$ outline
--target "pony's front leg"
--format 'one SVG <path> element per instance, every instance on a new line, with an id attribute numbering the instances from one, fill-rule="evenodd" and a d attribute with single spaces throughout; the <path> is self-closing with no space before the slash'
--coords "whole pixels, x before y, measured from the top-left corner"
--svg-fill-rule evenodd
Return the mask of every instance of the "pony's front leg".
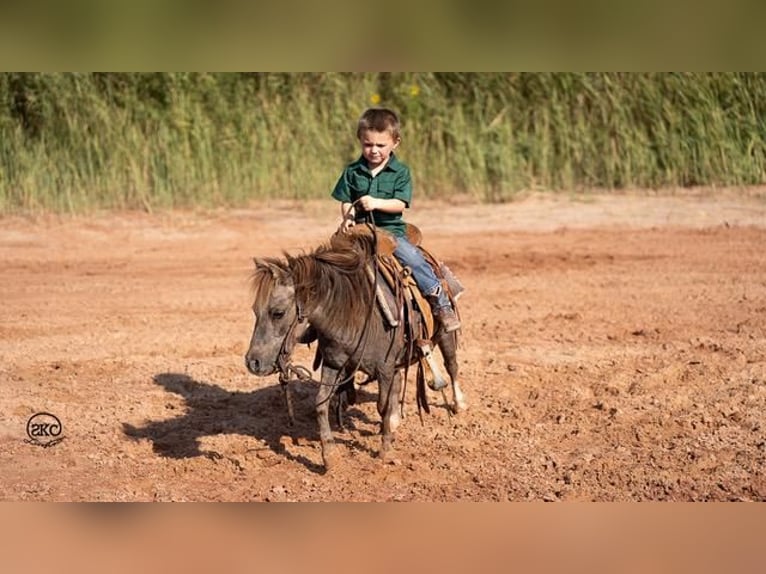
<path id="1" fill-rule="evenodd" d="M 330 400 L 336 388 L 338 371 L 325 366 L 322 368 L 321 383 L 317 396 L 315 405 L 321 443 L 323 462 L 326 470 L 330 470 L 337 462 L 337 453 L 329 421 L 329 410 Z"/>
<path id="2" fill-rule="evenodd" d="M 452 400 L 451 408 L 455 414 L 464 411 L 469 407 L 458 381 L 459 369 L 457 359 L 457 337 L 455 333 L 450 333 L 441 336 L 437 343 L 439 346 L 451 382 Z"/>
<path id="3" fill-rule="evenodd" d="M 458 413 L 467 410 L 468 406 L 467 402 L 458 382 L 457 378 L 451 378 L 451 382 L 452 394 L 453 401 L 452 408 L 454 413 Z"/>
<path id="4" fill-rule="evenodd" d="M 377 408 L 381 418 L 381 425 L 382 439 L 379 457 L 384 460 L 391 449 L 393 440 L 393 434 L 401 421 L 400 395 L 401 393 L 401 379 L 399 370 L 394 370 L 393 372 L 384 376 L 380 374 L 378 375 L 379 385 L 379 392 Z"/>

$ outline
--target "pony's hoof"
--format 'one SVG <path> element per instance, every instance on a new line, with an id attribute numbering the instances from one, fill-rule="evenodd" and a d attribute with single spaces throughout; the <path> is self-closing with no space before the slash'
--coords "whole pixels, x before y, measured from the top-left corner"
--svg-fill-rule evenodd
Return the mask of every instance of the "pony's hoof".
<path id="1" fill-rule="evenodd" d="M 386 462 L 389 456 L 391 450 L 392 440 L 390 439 L 382 439 L 381 447 L 378 453 L 378 457 L 382 462 Z"/>
<path id="2" fill-rule="evenodd" d="M 453 414 L 458 414 L 464 412 L 468 409 L 468 405 L 465 401 L 461 400 L 462 401 L 457 401 L 452 404 L 452 410 Z"/>
<path id="3" fill-rule="evenodd" d="M 323 463 L 325 470 L 328 471 L 338 466 L 340 461 L 339 456 L 335 448 L 325 448 L 322 453 Z"/>

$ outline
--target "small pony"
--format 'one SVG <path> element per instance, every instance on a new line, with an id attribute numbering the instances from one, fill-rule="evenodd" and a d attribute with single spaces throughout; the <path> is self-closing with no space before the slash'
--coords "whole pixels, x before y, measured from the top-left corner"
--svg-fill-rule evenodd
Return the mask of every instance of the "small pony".
<path id="1" fill-rule="evenodd" d="M 413 335 L 425 319 L 418 306 L 407 304 L 409 329 L 392 325 L 375 296 L 383 286 L 370 278 L 369 265 L 376 265 L 378 254 L 378 233 L 367 234 L 337 234 L 310 253 L 282 258 L 256 258 L 253 279 L 255 295 L 252 307 L 256 321 L 245 361 L 247 369 L 255 375 L 264 376 L 286 371 L 295 343 L 318 340 L 316 368 L 321 363 L 321 379 L 316 397 L 316 410 L 324 465 L 328 471 L 336 460 L 335 446 L 329 422 L 329 402 L 334 392 L 343 385 L 352 384 L 355 371 L 361 371 L 379 383 L 377 409 L 381 419 L 382 444 L 379 455 L 382 460 L 391 448 L 393 433 L 401 421 L 402 372 L 420 358 Z M 440 348 L 451 383 L 452 398 L 451 409 L 456 413 L 466 408 L 466 402 L 458 381 L 457 332 L 447 333 L 437 324 L 431 340 Z"/>

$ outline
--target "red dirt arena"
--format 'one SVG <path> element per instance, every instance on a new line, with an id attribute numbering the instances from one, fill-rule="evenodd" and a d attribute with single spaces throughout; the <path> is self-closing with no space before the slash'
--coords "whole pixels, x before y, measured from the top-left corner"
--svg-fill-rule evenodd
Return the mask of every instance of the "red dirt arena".
<path id="1" fill-rule="evenodd" d="M 415 405 L 413 372 L 407 390 L 407 416 L 397 432 L 391 457 L 384 463 L 376 458 L 379 440 L 374 384 L 363 388 L 347 415 L 348 430 L 336 433 L 340 465 L 324 474 L 312 402 L 316 389 L 310 382 L 295 387 L 297 425 L 290 430 L 277 377 L 256 378 L 245 370 L 243 358 L 253 327 L 249 278 L 253 257 L 308 250 L 329 236 L 339 221 L 336 202 L 270 203 L 244 210 L 0 218 L 0 385 L 0 500 L 81 501 L 489 501 L 766 500 L 766 192 L 759 189 L 604 195 L 533 195 L 508 205 L 418 202 L 406 216 L 423 229 L 425 245 L 450 266 L 468 290 L 459 302 L 463 323 L 459 362 L 469 410 L 451 417 L 440 394 L 430 392 L 431 413 L 420 422 Z M 46 447 L 31 443 L 30 429 L 51 429 L 56 419 L 64 428 L 38 441 L 61 440 Z M 303 346 L 297 351 L 298 362 L 309 366 L 314 349 Z"/>

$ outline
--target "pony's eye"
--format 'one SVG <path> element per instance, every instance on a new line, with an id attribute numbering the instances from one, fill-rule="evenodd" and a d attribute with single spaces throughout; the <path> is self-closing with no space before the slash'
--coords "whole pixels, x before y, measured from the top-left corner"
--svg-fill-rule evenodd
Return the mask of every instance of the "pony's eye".
<path id="1" fill-rule="evenodd" d="M 272 310 L 270 313 L 272 319 L 278 320 L 284 317 L 285 315 L 285 311 L 283 310 Z"/>

